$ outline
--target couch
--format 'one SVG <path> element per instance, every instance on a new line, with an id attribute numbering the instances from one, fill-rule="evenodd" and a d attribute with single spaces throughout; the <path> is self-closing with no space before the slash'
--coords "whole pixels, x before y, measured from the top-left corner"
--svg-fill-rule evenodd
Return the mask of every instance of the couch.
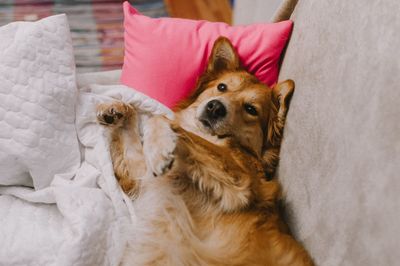
<path id="1" fill-rule="evenodd" d="M 288 219 L 295 235 L 307 248 L 318 265 L 328 266 L 349 265 L 356 266 L 399 265 L 400 229 L 400 38 L 399 1 L 362 0 L 344 1 L 316 0 L 299 0 L 291 18 L 296 24 L 281 67 L 280 80 L 290 78 L 296 81 L 296 90 L 290 106 L 282 147 L 278 177 L 282 183 Z"/>

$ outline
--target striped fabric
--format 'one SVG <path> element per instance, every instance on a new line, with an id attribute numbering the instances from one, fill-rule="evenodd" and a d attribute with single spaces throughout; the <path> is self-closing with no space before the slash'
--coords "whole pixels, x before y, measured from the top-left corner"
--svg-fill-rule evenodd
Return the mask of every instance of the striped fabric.
<path id="1" fill-rule="evenodd" d="M 123 19 L 122 4 L 123 0 L 0 0 L 0 26 L 4 25 L 13 21 L 23 20 L 24 21 L 34 21 L 54 14 L 67 13 L 69 21 L 74 47 L 76 64 L 79 72 L 89 72 L 115 69 L 122 67 L 123 57 Z M 144 14 L 153 17 L 158 17 L 167 16 L 166 9 L 162 0 L 134 0 L 130 3 Z"/>

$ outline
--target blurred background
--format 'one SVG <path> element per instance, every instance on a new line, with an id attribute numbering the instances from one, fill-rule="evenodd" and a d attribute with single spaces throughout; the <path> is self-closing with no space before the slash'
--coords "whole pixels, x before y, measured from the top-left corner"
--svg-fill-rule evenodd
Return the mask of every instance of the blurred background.
<path id="1" fill-rule="evenodd" d="M 16 21 L 34 21 L 55 14 L 66 13 L 69 19 L 75 54 L 76 63 L 78 72 L 88 72 L 109 70 L 121 68 L 123 60 L 123 17 L 122 4 L 125 0 L 0 0 L 0 26 Z M 271 17 L 282 0 L 129 0 L 129 2 L 143 14 L 152 17 L 174 17 L 222 22 L 230 24 L 246 24 L 263 21 L 267 18 Z"/>
<path id="2" fill-rule="evenodd" d="M 0 27 L 14 21 L 34 21 L 55 14 L 65 13 L 68 15 L 72 36 L 75 54 L 77 68 L 78 72 L 87 72 L 108 70 L 121 68 L 123 60 L 123 15 L 122 6 L 123 0 L 0 0 Z M 129 2 L 143 14 L 152 17 L 177 17 L 195 19 L 203 19 L 211 21 L 220 21 L 232 24 L 232 13 L 233 1 L 225 0 L 130 0 Z"/>

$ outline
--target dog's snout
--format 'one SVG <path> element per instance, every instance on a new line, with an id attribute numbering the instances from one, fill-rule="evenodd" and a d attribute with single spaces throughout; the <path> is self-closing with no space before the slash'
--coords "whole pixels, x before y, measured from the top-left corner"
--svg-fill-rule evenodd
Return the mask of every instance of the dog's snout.
<path id="1" fill-rule="evenodd" d="M 206 106 L 206 112 L 208 117 L 215 120 L 226 117 L 227 112 L 225 107 L 220 101 L 216 100 L 211 100 L 213 101 L 208 102 Z"/>

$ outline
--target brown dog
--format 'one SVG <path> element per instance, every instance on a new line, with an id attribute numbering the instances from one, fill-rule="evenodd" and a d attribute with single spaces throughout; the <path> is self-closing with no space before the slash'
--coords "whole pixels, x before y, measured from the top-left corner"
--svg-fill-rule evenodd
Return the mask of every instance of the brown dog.
<path id="1" fill-rule="evenodd" d="M 120 102 L 100 105 L 98 109 L 98 121 L 111 129 L 111 150 L 115 173 L 124 191 L 135 197 L 134 204 L 138 220 L 132 229 L 129 245 L 123 260 L 124 265 L 314 265 L 306 251 L 291 236 L 279 213 L 278 202 L 280 194 L 279 184 L 272 178 L 278 162 L 279 150 L 289 101 L 294 89 L 294 83 L 290 80 L 280 83 L 271 89 L 240 67 L 239 58 L 228 39 L 221 37 L 215 42 L 206 72 L 199 79 L 194 93 L 177 107 L 174 122 L 158 115 L 151 118 L 144 125 L 142 146 L 134 107 Z"/>

